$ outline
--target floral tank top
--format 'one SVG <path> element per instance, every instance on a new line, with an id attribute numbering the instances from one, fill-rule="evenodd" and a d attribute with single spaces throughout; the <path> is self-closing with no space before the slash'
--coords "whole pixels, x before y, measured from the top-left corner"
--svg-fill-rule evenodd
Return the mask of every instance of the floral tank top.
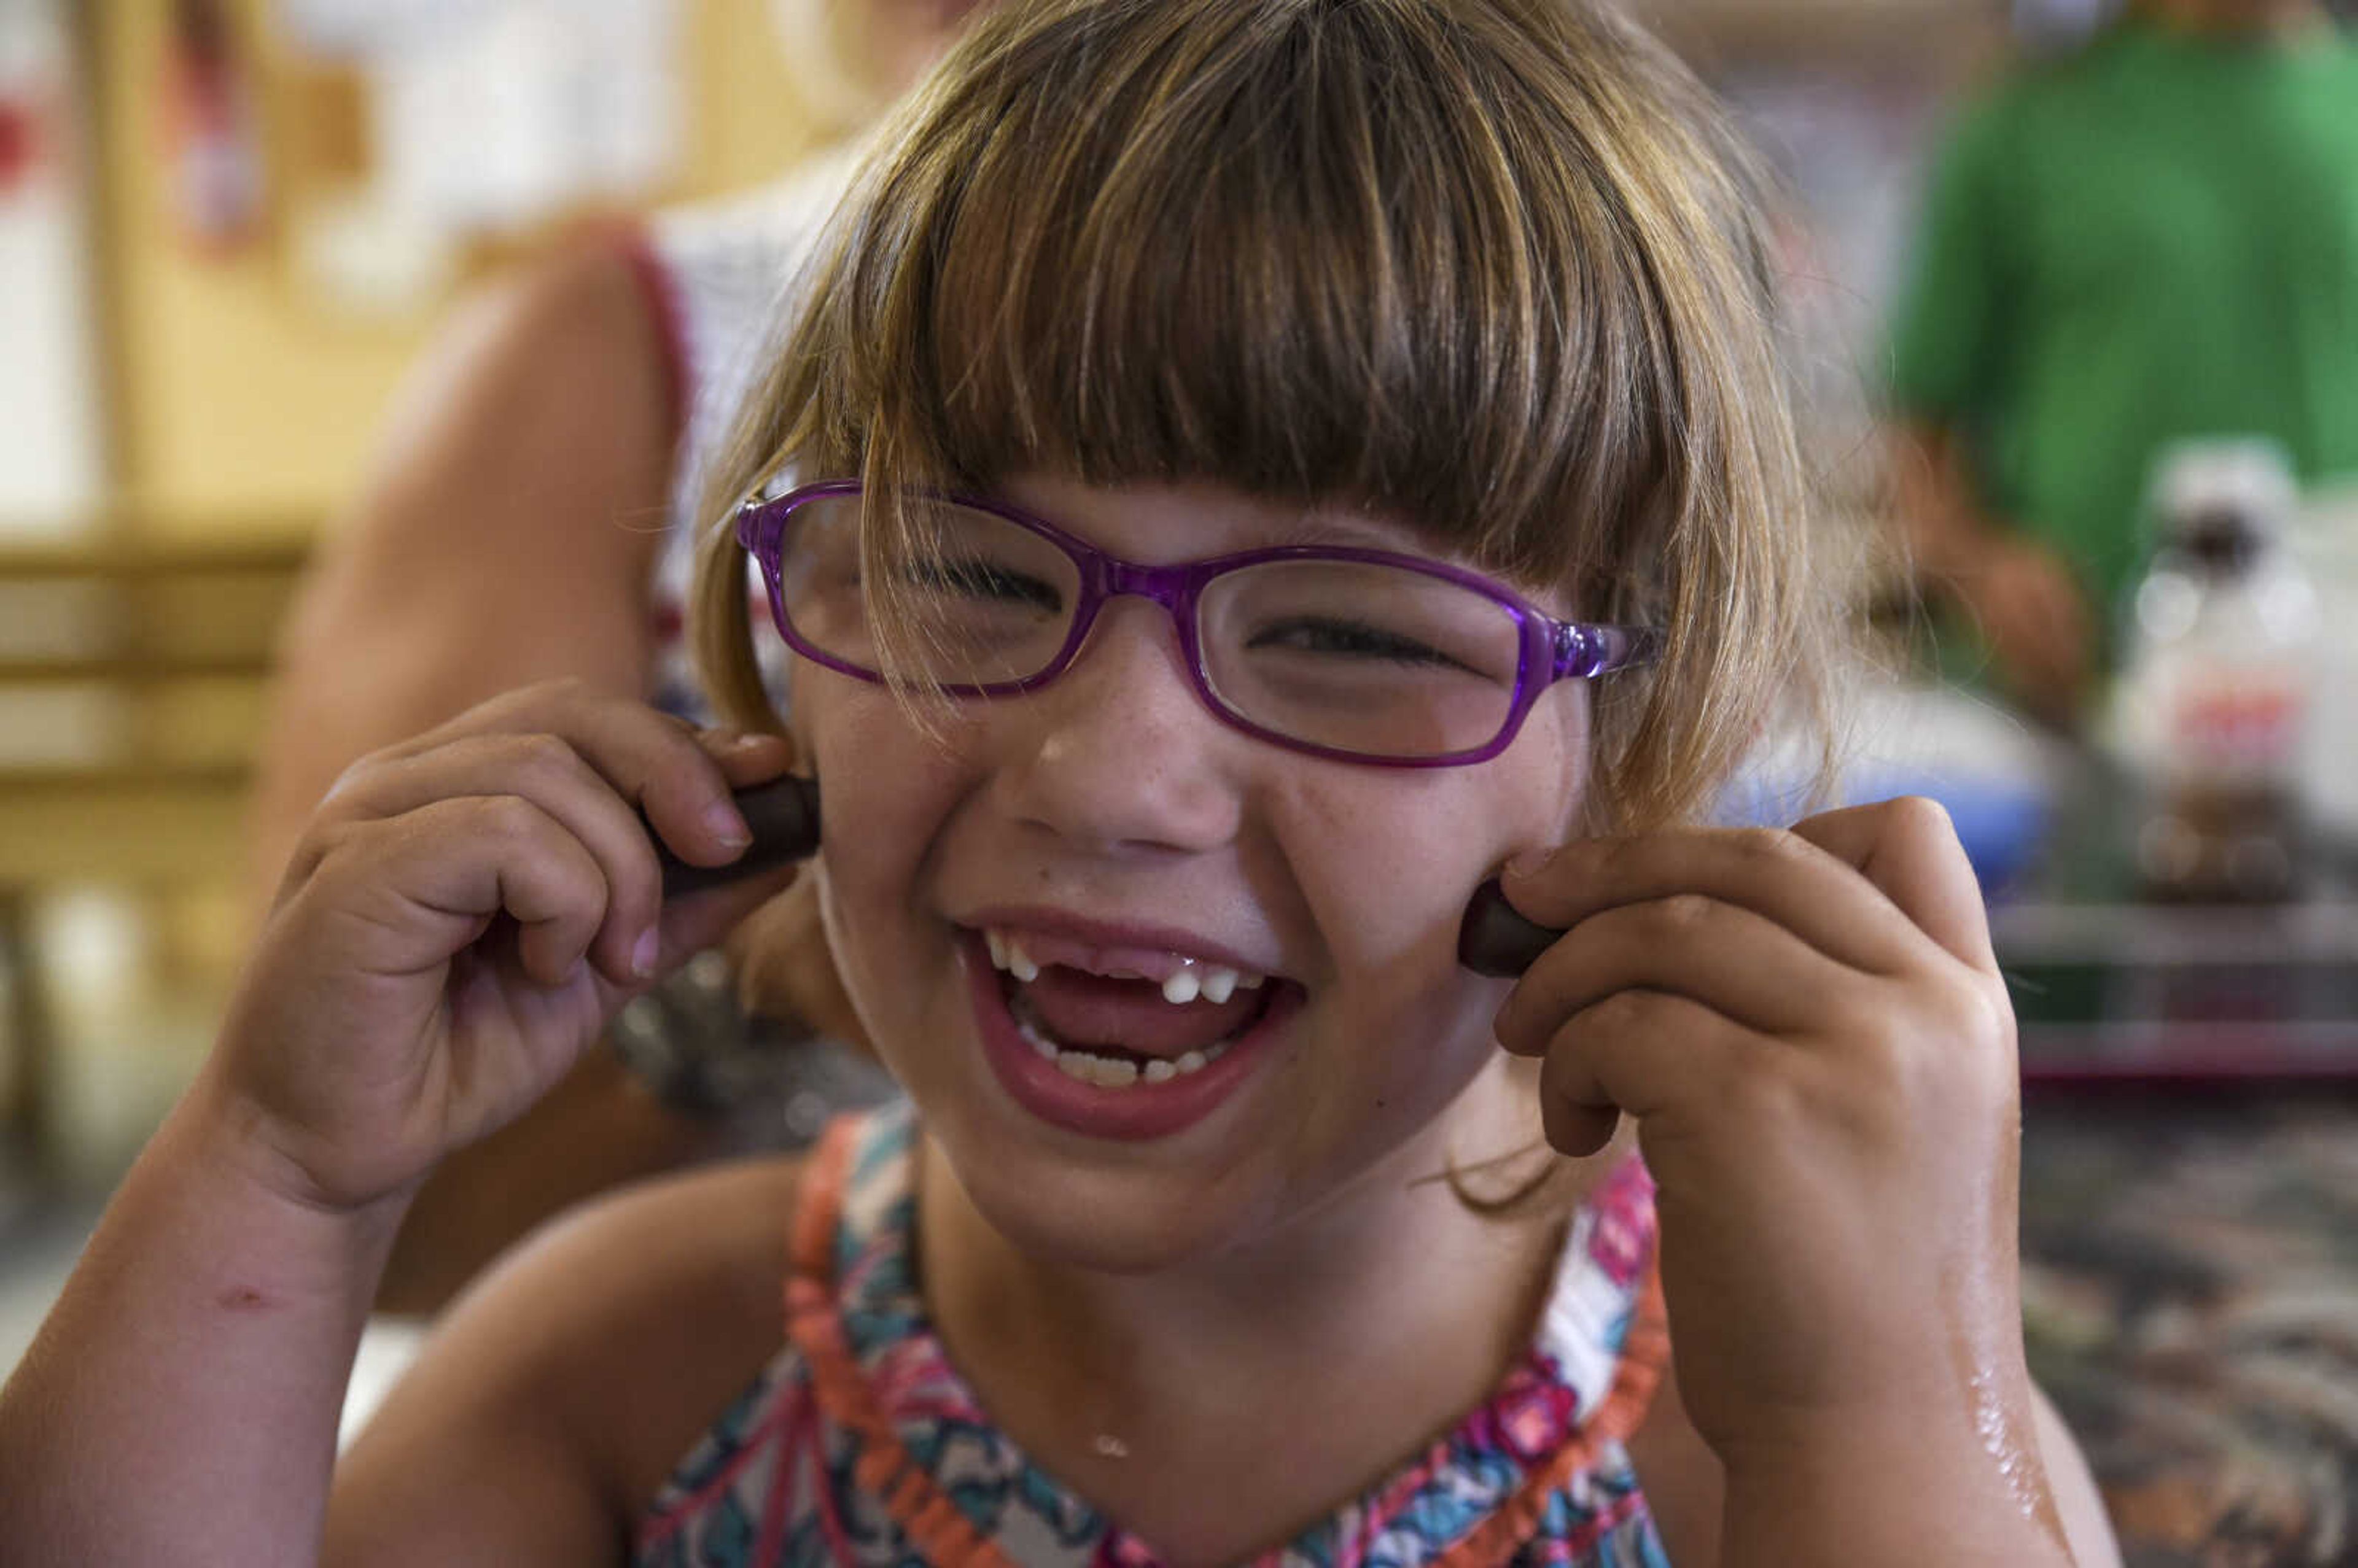
<path id="1" fill-rule="evenodd" d="M 772 1568 L 775 1565 L 1021 1565 L 1024 1568 L 1155 1568 L 1156 1553 L 1033 1463 L 992 1423 L 932 1330 L 914 1275 L 914 1119 L 904 1104 L 837 1120 L 807 1173 L 792 1248 L 784 1348 L 688 1454 L 639 1524 L 632 1561 L 640 1568 Z M 1654 1253 L 1652 1185 L 1634 1157 L 1610 1174 L 1574 1217 L 1556 1281 L 1533 1343 L 1483 1404 L 1357 1498 L 1255 1563 L 1257 1568 L 1404 1568 L 1413 1564 L 1668 1568 L 1665 1555 L 1623 1443 L 1643 1418 L 1668 1350 Z"/>

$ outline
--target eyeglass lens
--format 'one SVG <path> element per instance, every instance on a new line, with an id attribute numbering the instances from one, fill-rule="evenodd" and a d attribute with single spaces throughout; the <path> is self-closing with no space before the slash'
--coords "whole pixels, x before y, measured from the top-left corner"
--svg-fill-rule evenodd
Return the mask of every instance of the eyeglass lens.
<path id="1" fill-rule="evenodd" d="M 1269 561 L 1220 573 L 1205 585 L 1195 616 L 1204 678 L 1217 702 L 1249 724 L 1307 744 L 1374 757 L 1421 759 L 1478 750 L 1496 739 L 1511 715 L 1522 653 L 1521 625 L 1509 608 L 1461 583 L 1383 563 L 1314 559 Z M 895 587 L 926 677 L 946 687 L 1007 685 L 1046 670 L 1065 645 L 1085 591 L 1077 562 L 1053 540 L 994 514 L 946 503 L 920 503 L 914 550 L 898 565 Z M 795 634 L 832 659 L 872 676 L 883 661 L 861 582 L 860 497 L 820 497 L 797 510 L 786 532 L 780 572 L 783 604 Z"/>

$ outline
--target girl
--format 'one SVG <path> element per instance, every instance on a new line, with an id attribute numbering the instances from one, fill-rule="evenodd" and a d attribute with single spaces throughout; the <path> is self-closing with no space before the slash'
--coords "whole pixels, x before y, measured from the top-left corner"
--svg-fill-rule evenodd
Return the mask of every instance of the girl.
<path id="1" fill-rule="evenodd" d="M 750 730 L 776 727 L 752 669 L 746 555 L 795 664 L 792 738 L 706 735 L 578 687 L 529 689 L 354 768 L 314 819 L 208 1069 L 132 1174 L 0 1413 L 0 1530 L 43 1562 L 396 1563 L 2061 1563 L 2106 1553 L 2077 1455 L 2035 1401 L 2017 1329 L 2011 1028 L 1968 871 L 1937 809 L 1904 801 L 1749 834 L 1683 827 L 1815 652 L 1799 534 L 1801 487 L 1751 212 L 1692 83 L 1616 19 L 1556 0 L 1028 0 L 991 17 L 931 85 L 866 179 L 722 489 L 759 497 L 708 546 L 699 627 L 712 684 Z M 725 863 L 746 837 L 725 792 L 778 774 L 793 752 L 829 784 L 821 902 L 840 974 L 909 1107 L 842 1125 L 809 1166 L 757 1162 L 645 1189 L 560 1227 L 464 1302 L 329 1488 L 335 1408 L 364 1305 L 406 1197 L 440 1156 L 528 1105 L 631 994 L 779 889 L 776 875 L 664 906 L 650 832 L 691 862 Z M 1508 898 L 1563 935 L 1511 989 L 1457 962 L 1467 896 L 1504 864 Z"/>

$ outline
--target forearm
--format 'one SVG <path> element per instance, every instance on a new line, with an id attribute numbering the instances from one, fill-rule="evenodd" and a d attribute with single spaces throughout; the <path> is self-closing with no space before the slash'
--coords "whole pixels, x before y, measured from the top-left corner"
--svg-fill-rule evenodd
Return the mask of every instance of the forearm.
<path id="1" fill-rule="evenodd" d="M 1926 423 L 1905 423 L 1892 436 L 1893 504 L 1896 521 L 1917 578 L 1932 585 L 1948 582 L 1972 568 L 1975 558 L 1997 532 L 1975 492 L 1957 436 L 1946 427 Z"/>
<path id="2" fill-rule="evenodd" d="M 95 1568 L 109 1564 L 300 1563 L 315 1557 L 333 1464 L 336 1429 L 352 1357 L 399 1217 L 397 1201 L 359 1217 L 311 1207 L 275 1188 L 203 1083 L 174 1112 L 123 1184 L 38 1337 L 0 1396 L 0 1533 L 13 1563 Z"/>
<path id="3" fill-rule="evenodd" d="M 1986 1440 L 1963 1412 L 1944 1420 L 1846 1424 L 1837 1435 L 1791 1437 L 1730 1459 L 1724 1512 L 1722 1568 L 1813 1568 L 1838 1563 L 1848 1568 L 2072 1568 L 2061 1525 L 2027 1420 L 2000 1422 Z"/>

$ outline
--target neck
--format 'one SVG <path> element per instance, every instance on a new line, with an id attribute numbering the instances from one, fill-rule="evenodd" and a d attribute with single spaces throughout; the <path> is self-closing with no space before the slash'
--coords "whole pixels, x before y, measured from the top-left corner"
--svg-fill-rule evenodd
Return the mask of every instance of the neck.
<path id="1" fill-rule="evenodd" d="M 1530 1089 L 1502 1060 L 1476 1079 L 1446 1118 L 1313 1213 L 1212 1258 L 1146 1277 L 1111 1277 L 1025 1256 L 990 1227 L 930 1145 L 921 1173 L 921 1257 L 928 1304 L 948 1348 L 998 1422 L 1025 1451 L 1155 1545 L 1168 1561 L 1235 1561 L 1320 1517 L 1481 1401 L 1529 1341 L 1556 1262 L 1560 1226 L 1484 1219 L 1435 1176 L 1454 1146 L 1464 1162 L 1534 1142 Z M 1222 1509 L 1203 1509 L 1205 1496 L 1222 1497 Z"/>

